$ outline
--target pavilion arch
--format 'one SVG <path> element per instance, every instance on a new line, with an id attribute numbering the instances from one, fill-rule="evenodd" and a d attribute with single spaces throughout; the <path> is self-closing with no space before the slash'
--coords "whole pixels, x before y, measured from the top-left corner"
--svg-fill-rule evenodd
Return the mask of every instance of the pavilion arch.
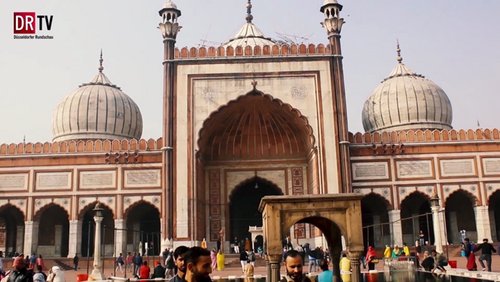
<path id="1" fill-rule="evenodd" d="M 25 216 L 24 214 L 18 207 L 11 204 L 6 204 L 0 207 L 0 236 L 4 237 L 3 243 L 0 247 L 0 250 L 4 250 L 4 256 L 10 257 L 13 256 L 16 251 L 20 253 L 23 249 L 24 228 Z"/>
<path id="2" fill-rule="evenodd" d="M 36 253 L 42 254 L 46 256 L 59 256 L 64 257 L 68 255 L 69 247 L 69 214 L 63 207 L 55 203 L 49 203 L 38 210 L 34 217 L 34 221 L 38 222 L 38 237 L 35 246 L 37 244 Z"/>
<path id="3" fill-rule="evenodd" d="M 353 273 L 359 276 L 359 255 L 364 251 L 363 244 L 361 217 L 361 194 L 326 194 L 324 195 L 278 196 L 267 196 L 262 199 L 259 209 L 263 213 L 264 234 L 266 245 L 265 249 L 268 255 L 268 275 L 271 281 L 279 281 L 279 267 L 275 266 L 279 263 L 282 253 L 281 242 L 293 225 L 297 223 L 309 223 L 320 229 L 328 243 L 329 250 L 337 277 L 340 277 L 338 265 L 342 248 L 341 237 L 345 236 L 346 247 L 350 253 Z"/>
<path id="4" fill-rule="evenodd" d="M 462 189 L 458 189 L 446 197 L 445 206 L 446 226 L 448 242 L 459 244 L 461 240 L 459 230 L 466 230 L 466 236 L 470 238 L 472 241 L 477 242 L 477 231 L 474 207 L 476 207 L 477 199 L 474 195 L 467 191 Z"/>
<path id="5" fill-rule="evenodd" d="M 78 218 L 81 222 L 82 226 L 81 238 L 81 250 L 78 251 L 83 257 L 93 256 L 94 248 L 94 238 L 95 226 L 94 217 L 95 213 L 93 210 L 98 202 L 103 209 L 103 214 L 102 229 L 104 236 L 102 239 L 102 243 L 104 247 L 104 255 L 113 255 L 113 245 L 115 240 L 114 219 L 113 210 L 109 206 L 98 201 L 94 201 L 86 205 L 79 211 Z"/>
<path id="6" fill-rule="evenodd" d="M 376 247 L 382 247 L 387 244 L 391 245 L 391 238 L 388 211 L 392 209 L 392 206 L 386 198 L 379 194 L 374 192 L 371 192 L 363 197 L 361 201 L 363 231 L 365 246 L 370 245 Z"/>
<path id="7" fill-rule="evenodd" d="M 491 194 L 488 198 L 488 206 L 490 217 L 490 224 L 492 233 L 492 237 L 493 241 L 500 241 L 500 190 L 497 190 Z"/>

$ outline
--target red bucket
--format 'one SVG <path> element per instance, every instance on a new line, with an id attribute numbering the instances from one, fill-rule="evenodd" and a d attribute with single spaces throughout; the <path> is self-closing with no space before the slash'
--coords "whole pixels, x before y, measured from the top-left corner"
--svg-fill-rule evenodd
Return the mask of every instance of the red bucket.
<path id="1" fill-rule="evenodd" d="M 449 260 L 448 263 L 451 268 L 457 268 L 457 261 L 455 260 Z"/>
<path id="2" fill-rule="evenodd" d="M 87 281 L 88 279 L 88 274 L 77 274 L 77 280 L 75 281 L 80 282 Z"/>

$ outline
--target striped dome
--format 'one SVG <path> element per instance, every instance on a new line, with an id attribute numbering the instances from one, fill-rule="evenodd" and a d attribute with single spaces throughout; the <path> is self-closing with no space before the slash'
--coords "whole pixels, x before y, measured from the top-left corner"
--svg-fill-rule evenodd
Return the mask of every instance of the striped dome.
<path id="1" fill-rule="evenodd" d="M 90 82 L 80 85 L 78 89 L 63 99 L 56 108 L 53 115 L 53 141 L 58 141 L 88 139 L 140 139 L 143 125 L 141 113 L 138 107 L 132 99 L 124 93 L 106 77 L 102 71 L 102 64 L 99 72 Z"/>
<path id="2" fill-rule="evenodd" d="M 374 90 L 372 95 L 365 102 L 362 114 L 363 125 L 366 132 L 383 131 L 395 131 L 413 129 L 451 129 L 452 115 L 452 106 L 445 92 L 435 83 L 421 75 L 417 74 L 412 71 L 402 63 L 402 58 L 398 55 L 398 63 L 388 77 Z"/>

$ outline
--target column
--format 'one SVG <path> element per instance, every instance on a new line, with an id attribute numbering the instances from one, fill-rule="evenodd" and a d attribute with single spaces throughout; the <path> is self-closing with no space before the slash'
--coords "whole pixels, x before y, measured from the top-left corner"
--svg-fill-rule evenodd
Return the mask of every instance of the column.
<path id="1" fill-rule="evenodd" d="M 38 228 L 39 224 L 38 222 L 30 221 L 25 221 L 24 229 L 24 240 L 20 240 L 18 239 L 21 234 L 22 237 L 23 233 L 19 233 L 19 228 L 17 231 L 16 245 L 16 250 L 20 250 L 21 243 L 25 243 L 22 245 L 24 245 L 23 250 L 24 254 L 30 254 L 35 253 L 37 252 L 38 242 Z"/>
<path id="2" fill-rule="evenodd" d="M 114 223 L 115 229 L 115 235 L 114 233 L 115 239 L 115 248 L 114 252 L 116 258 L 120 253 L 125 254 L 126 254 L 126 235 L 125 224 L 125 220 L 121 219 L 115 219 Z"/>
<path id="3" fill-rule="evenodd" d="M 62 242 L 62 234 L 63 226 L 61 225 L 55 225 L 54 230 L 55 228 L 54 241 L 54 255 L 59 256 L 61 256 Z"/>
<path id="4" fill-rule="evenodd" d="M 440 208 L 439 215 L 439 223 L 442 228 L 440 230 L 441 239 L 441 243 L 444 245 L 448 245 L 450 243 L 448 243 L 449 241 L 447 235 L 447 223 L 446 219 L 445 210 L 444 208 Z"/>
<path id="5" fill-rule="evenodd" d="M 70 220 L 69 223 L 69 239 L 68 254 L 68 258 L 72 258 L 81 251 L 82 229 L 82 221 L 80 220 Z"/>
<path id="6" fill-rule="evenodd" d="M 434 244 L 436 248 L 436 252 L 441 253 L 443 252 L 442 244 L 441 229 L 442 228 L 440 223 L 439 212 L 440 207 L 437 205 L 432 205 L 431 208 L 433 221 L 434 237 L 435 241 Z"/>
<path id="7" fill-rule="evenodd" d="M 402 246 L 403 242 L 403 237 L 401 223 L 401 217 L 400 210 L 395 210 L 388 211 L 390 226 L 390 230 L 393 237 L 392 240 L 393 245 L 395 245 Z"/>
<path id="8" fill-rule="evenodd" d="M 103 217 L 101 216 L 96 216 L 98 215 L 94 216 L 95 226 L 95 235 L 94 254 L 93 269 L 91 275 L 92 280 L 98 280 L 96 281 L 105 280 L 104 276 L 102 272 L 101 255 L 101 241 L 102 225 Z M 98 204 L 97 203 L 96 208 L 97 210 L 97 205 L 100 205 Z"/>
<path id="9" fill-rule="evenodd" d="M 477 236 L 477 240 L 479 243 L 483 239 L 485 238 L 492 242 L 492 240 L 490 222 L 488 207 L 489 206 L 477 206 L 474 208 L 476 221 Z"/>
<path id="10" fill-rule="evenodd" d="M 267 277 L 270 279 L 269 282 L 276 282 L 280 281 L 281 277 L 280 276 L 280 263 L 281 255 L 268 255 L 268 270 Z"/>
<path id="11" fill-rule="evenodd" d="M 382 228 L 383 227 L 379 224 L 381 223 L 380 215 L 373 215 L 373 223 L 374 247 L 383 245 Z"/>
<path id="12" fill-rule="evenodd" d="M 355 252 L 350 252 L 349 254 L 349 258 L 351 262 L 351 271 L 352 269 L 351 280 L 353 282 L 360 282 L 361 280 L 360 276 L 361 272 L 360 265 L 360 257 L 361 253 Z"/>
<path id="13" fill-rule="evenodd" d="M 453 242 L 454 243 L 461 243 L 458 225 L 457 220 L 456 212 L 454 211 L 450 211 L 449 214 L 449 225 L 448 240 Z"/>
<path id="14" fill-rule="evenodd" d="M 495 218 L 494 211 L 492 210 L 490 211 L 489 212 L 490 224 L 490 228 L 492 236 L 492 242 L 494 242 L 499 241 L 499 237 L 498 239 L 497 234 L 495 222 Z"/>

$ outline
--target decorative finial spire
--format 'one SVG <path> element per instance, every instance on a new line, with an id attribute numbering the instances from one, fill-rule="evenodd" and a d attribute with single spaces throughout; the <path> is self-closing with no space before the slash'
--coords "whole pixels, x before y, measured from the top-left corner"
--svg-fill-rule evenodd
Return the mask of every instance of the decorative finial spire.
<path id="1" fill-rule="evenodd" d="M 397 40 L 397 59 L 398 63 L 400 63 L 401 64 L 403 60 L 403 58 L 401 56 L 401 51 L 399 43 L 399 40 Z"/>
<path id="2" fill-rule="evenodd" d="M 103 60 L 102 49 L 101 49 L 99 62 L 100 64 L 99 68 L 98 69 L 101 74 L 103 70 Z"/>
<path id="3" fill-rule="evenodd" d="M 252 7 L 251 0 L 248 0 L 246 7 L 247 9 L 247 18 L 246 16 L 247 23 L 251 23 L 253 19 L 253 17 L 251 11 Z"/>

